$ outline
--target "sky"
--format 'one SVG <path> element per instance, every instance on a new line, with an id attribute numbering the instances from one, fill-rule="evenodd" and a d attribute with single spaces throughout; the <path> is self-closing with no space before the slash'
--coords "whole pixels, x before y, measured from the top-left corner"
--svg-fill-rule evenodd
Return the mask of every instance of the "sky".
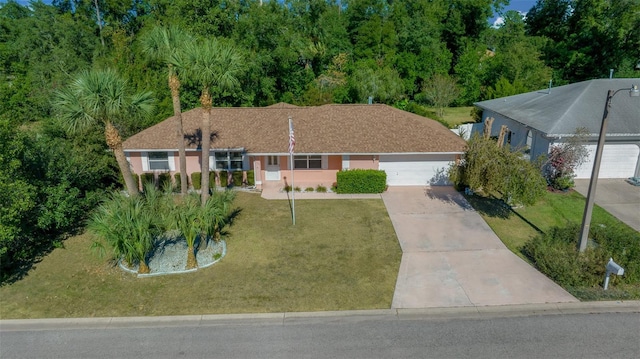
<path id="1" fill-rule="evenodd" d="M 515 10 L 520 12 L 524 14 L 534 6 L 537 0 L 511 0 L 509 5 L 502 11 L 505 12 L 508 10 Z M 493 26 L 497 26 L 503 23 L 502 18 L 496 15 L 489 21 Z"/>
<path id="2" fill-rule="evenodd" d="M 525 13 L 535 4 L 536 0 L 510 0 L 510 4 L 504 9 L 505 13 L 508 10 L 515 10 L 520 12 Z M 499 25 L 502 21 L 500 17 L 496 15 L 491 20 L 490 18 L 490 23 L 495 26 Z M 18 3 L 25 5 L 29 3 L 29 0 L 18 0 Z M 44 0 L 43 3 L 50 4 L 52 0 Z M 0 2 L 5 2 L 2 0 L 0 0 Z"/>

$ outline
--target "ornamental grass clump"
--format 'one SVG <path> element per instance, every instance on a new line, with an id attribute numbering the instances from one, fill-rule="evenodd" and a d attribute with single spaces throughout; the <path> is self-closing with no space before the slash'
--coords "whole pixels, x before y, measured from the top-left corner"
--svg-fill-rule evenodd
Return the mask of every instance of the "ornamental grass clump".
<path id="1" fill-rule="evenodd" d="M 89 232 L 96 238 L 92 246 L 103 255 L 105 251 L 105 244 L 112 249 L 113 256 L 117 259 L 121 259 L 129 266 L 138 265 L 138 273 L 144 274 L 151 272 L 146 261 L 148 255 L 153 248 L 156 237 L 163 232 L 161 217 L 152 211 L 146 197 L 138 196 L 133 197 L 125 196 L 119 193 L 113 193 L 109 199 L 103 202 L 91 216 L 88 225 Z"/>

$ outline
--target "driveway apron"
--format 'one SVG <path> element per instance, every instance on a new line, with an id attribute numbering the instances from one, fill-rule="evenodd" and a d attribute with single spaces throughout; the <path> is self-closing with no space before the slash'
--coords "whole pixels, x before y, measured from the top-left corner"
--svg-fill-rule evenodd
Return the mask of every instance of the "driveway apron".
<path id="1" fill-rule="evenodd" d="M 478 213 L 470 206 L 463 196 L 450 187 L 390 187 L 382 196 L 400 243 L 403 253 L 392 304 L 392 308 L 416 308 L 506 305 L 542 303 L 578 302 L 573 296 L 507 249 Z"/>

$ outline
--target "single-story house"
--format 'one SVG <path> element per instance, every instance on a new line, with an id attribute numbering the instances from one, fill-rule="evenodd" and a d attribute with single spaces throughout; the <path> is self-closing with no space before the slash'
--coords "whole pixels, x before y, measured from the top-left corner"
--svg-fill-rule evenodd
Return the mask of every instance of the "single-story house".
<path id="1" fill-rule="evenodd" d="M 288 119 L 292 118 L 295 137 L 294 170 L 295 186 L 312 186 L 323 185 L 329 188 L 336 180 L 336 172 L 346 169 L 378 169 L 387 172 L 387 183 L 392 186 L 445 184 L 447 167 L 462 156 L 467 142 L 436 121 L 385 105 L 339 105 L 333 104 L 311 107 L 302 107 L 282 103 L 262 108 L 212 108 L 212 137 L 209 160 L 210 170 L 246 171 L 253 170 L 256 187 L 285 185 L 285 177 L 290 177 L 289 134 Z M 179 169 L 176 133 L 177 117 L 171 117 L 130 137 L 122 145 L 135 174 L 169 172 L 173 176 Z M 198 137 L 204 113 L 200 107 L 182 113 L 187 163 L 187 173 L 200 172 L 201 149 Z"/>
<path id="2" fill-rule="evenodd" d="M 589 134 L 586 146 L 589 151 L 589 157 L 576 171 L 576 178 L 590 178 L 607 96 L 609 90 L 623 89 L 612 98 L 600 170 L 598 178 L 624 178 L 640 176 L 640 97 L 630 97 L 629 90 L 633 84 L 640 86 L 640 77 L 626 79 L 597 79 L 491 100 L 474 103 L 483 110 L 483 122 L 488 118 L 494 118 L 491 136 L 497 136 L 503 124 L 509 128 L 505 139 L 514 148 L 527 148 L 532 161 L 543 155 L 547 155 L 554 144 L 561 144 L 576 133 L 577 128 L 586 128 Z"/>

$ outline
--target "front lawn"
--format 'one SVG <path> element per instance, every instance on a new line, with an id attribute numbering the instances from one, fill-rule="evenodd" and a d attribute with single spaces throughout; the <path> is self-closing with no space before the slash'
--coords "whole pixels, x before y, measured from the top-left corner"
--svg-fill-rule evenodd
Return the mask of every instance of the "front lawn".
<path id="1" fill-rule="evenodd" d="M 564 227 L 581 224 L 585 201 L 584 197 L 576 192 L 572 191 L 565 193 L 558 193 L 546 192 L 543 198 L 535 205 L 526 207 L 510 209 L 500 201 L 479 196 L 466 196 L 471 205 L 481 214 L 484 219 L 503 242 L 510 250 L 533 265 L 532 260 L 524 254 L 523 249 L 526 243 L 539 234 L 549 233 L 555 227 Z M 607 292 L 603 291 L 598 280 L 598 284 L 594 285 L 574 286 L 564 286 L 568 291 L 579 298 L 584 300 L 640 298 L 640 282 L 614 278 L 615 286 L 611 286 Z M 633 235 L 635 231 L 598 206 L 594 206 L 591 227 L 608 228 Z M 597 268 L 603 272 L 606 261 L 596 264 Z M 579 238 L 575 238 L 576 246 Z"/>
<path id="2" fill-rule="evenodd" d="M 193 273 L 139 279 L 94 256 L 89 249 L 91 241 L 86 234 L 71 238 L 45 258 L 22 280 L 0 288 L 0 318 L 90 317 L 168 315 L 310 311 L 390 308 L 401 256 L 401 250 L 382 200 L 300 200 L 296 202 L 296 227 L 292 226 L 288 201 L 266 201 L 256 194 L 238 193 L 235 205 L 244 210 L 229 231 L 233 234 L 228 240 L 228 252 L 221 262 Z"/>

